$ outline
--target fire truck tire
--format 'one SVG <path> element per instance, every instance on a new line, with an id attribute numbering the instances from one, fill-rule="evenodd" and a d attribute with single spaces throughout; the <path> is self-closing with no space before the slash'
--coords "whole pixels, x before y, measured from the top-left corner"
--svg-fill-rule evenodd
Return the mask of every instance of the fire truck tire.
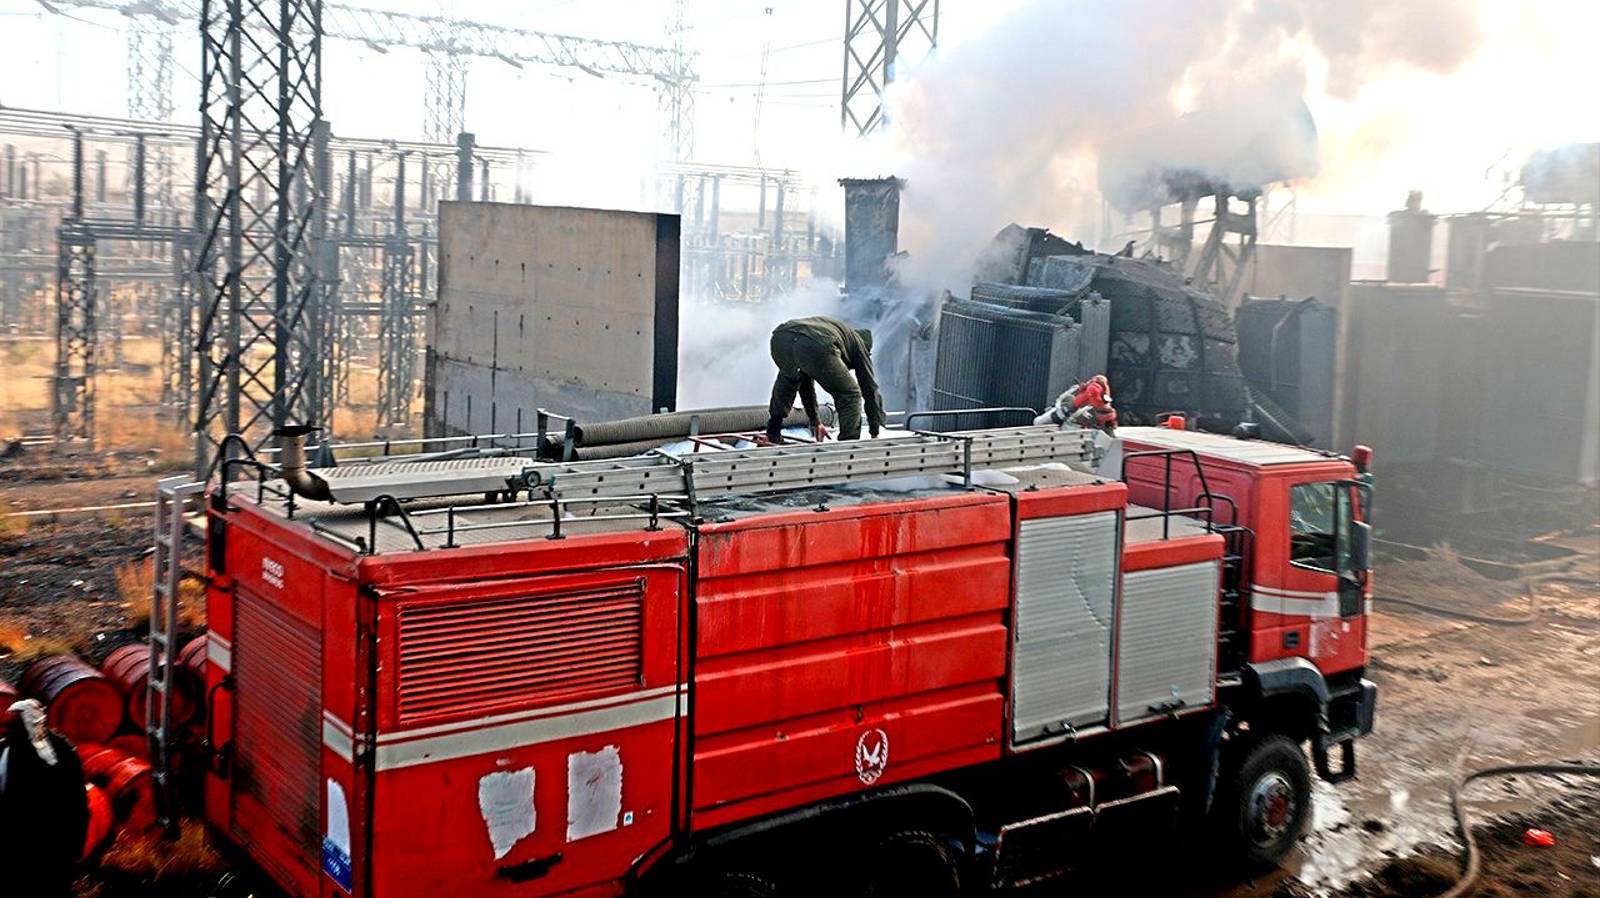
<path id="1" fill-rule="evenodd" d="M 864 880 L 859 895 L 863 898 L 956 898 L 962 893 L 960 856 L 949 839 L 935 833 L 921 830 L 906 830 L 890 835 L 875 846 L 869 856 L 861 858 Z"/>
<path id="2" fill-rule="evenodd" d="M 1296 742 L 1283 735 L 1267 735 L 1233 746 L 1224 754 L 1223 770 L 1213 807 L 1213 831 L 1222 843 L 1223 856 L 1237 859 L 1241 868 L 1252 872 L 1277 866 L 1295 844 L 1307 820 L 1310 803 L 1310 769 L 1304 752 Z"/>
<path id="3" fill-rule="evenodd" d="M 783 893 L 777 883 L 762 874 L 748 871 L 716 871 L 697 879 L 690 894 L 698 898 L 777 898 Z"/>

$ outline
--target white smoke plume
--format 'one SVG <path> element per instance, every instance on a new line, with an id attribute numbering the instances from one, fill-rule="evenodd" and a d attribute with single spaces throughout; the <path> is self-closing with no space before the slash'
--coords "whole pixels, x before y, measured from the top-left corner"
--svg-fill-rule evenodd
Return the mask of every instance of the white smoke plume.
<path id="1" fill-rule="evenodd" d="M 968 278 L 972 259 L 987 239 L 1009 221 L 1049 225 L 1070 238 L 1093 235 L 1100 213 L 1095 170 L 1102 151 L 1195 107 L 1234 109 L 1233 115 L 1217 115 L 1217 128 L 1235 127 L 1262 96 L 1300 98 L 1313 60 L 1325 60 L 1328 94 L 1346 98 L 1378 74 L 1398 65 L 1446 72 L 1469 59 L 1481 38 L 1475 5 L 1459 0 L 1134 0 L 1113 4 L 1095 0 L 1035 0 L 999 20 L 995 26 L 895 82 L 888 99 L 890 124 L 877 151 L 889 157 L 865 163 L 873 175 L 889 166 L 908 182 L 903 202 L 901 244 L 911 253 L 902 278 L 923 287 L 958 286 Z M 1191 147 L 1146 145 L 1141 150 L 1153 160 Z M 1175 130 L 1176 139 L 1189 144 L 1197 137 L 1193 130 Z"/>
<path id="2" fill-rule="evenodd" d="M 1232 133 L 1273 126 L 1273 111 L 1300 104 L 1313 55 L 1326 59 L 1329 93 L 1345 97 L 1392 65 L 1448 70 L 1468 59 L 1480 40 L 1473 4 L 1460 0 L 1167 0 L 1032 0 L 982 34 L 899 78 L 888 96 L 889 124 L 876 140 L 821 153 L 812 179 L 828 189 L 837 177 L 896 174 L 908 181 L 902 200 L 900 244 L 910 255 L 898 265 L 899 278 L 915 296 L 966 285 L 981 247 L 1007 222 L 1048 225 L 1070 239 L 1089 239 L 1102 215 L 1096 168 L 1105 149 L 1139 140 L 1139 165 L 1160 165 L 1165 158 L 1227 158 Z M 840 313 L 840 299 L 833 281 L 819 281 L 786 296 L 751 306 L 685 296 L 681 329 L 679 407 L 765 403 L 773 378 L 766 345 L 772 328 L 791 317 Z M 1215 133 L 1192 127 L 1163 129 L 1176 115 L 1200 106 L 1220 112 L 1206 120 Z M 881 322 L 858 322 L 888 330 L 896 309 Z M 1146 135 L 1169 133 L 1168 147 Z"/>
<path id="3" fill-rule="evenodd" d="M 770 333 L 782 322 L 797 317 L 839 314 L 840 296 L 837 283 L 828 279 L 816 279 L 800 289 L 763 302 L 720 301 L 686 295 L 680 311 L 680 339 L 678 401 L 679 408 L 708 408 L 733 405 L 765 405 L 769 399 L 775 373 L 769 350 Z"/>

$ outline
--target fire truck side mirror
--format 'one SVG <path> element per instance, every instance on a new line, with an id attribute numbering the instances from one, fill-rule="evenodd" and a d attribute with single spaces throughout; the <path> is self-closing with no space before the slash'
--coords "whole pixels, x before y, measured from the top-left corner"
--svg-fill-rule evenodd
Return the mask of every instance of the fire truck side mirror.
<path id="1" fill-rule="evenodd" d="M 1358 573 L 1364 572 L 1369 568 L 1370 554 L 1371 527 L 1368 523 L 1360 521 L 1352 522 L 1351 535 L 1350 561 L 1352 569 Z"/>

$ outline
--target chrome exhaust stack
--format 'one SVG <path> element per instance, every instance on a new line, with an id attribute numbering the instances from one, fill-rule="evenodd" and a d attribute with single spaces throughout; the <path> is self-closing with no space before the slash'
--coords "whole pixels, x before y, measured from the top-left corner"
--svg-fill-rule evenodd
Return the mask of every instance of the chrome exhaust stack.
<path id="1" fill-rule="evenodd" d="M 290 425 L 275 430 L 274 434 L 279 440 L 279 472 L 286 484 L 297 496 L 316 501 L 331 501 L 331 494 L 327 482 L 309 471 L 305 448 L 306 438 L 319 428 L 308 425 Z"/>

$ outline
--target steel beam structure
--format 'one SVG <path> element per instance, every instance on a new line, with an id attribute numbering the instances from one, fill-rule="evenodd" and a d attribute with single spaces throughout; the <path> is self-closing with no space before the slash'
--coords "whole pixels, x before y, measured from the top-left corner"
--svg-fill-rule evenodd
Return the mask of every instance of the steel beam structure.
<path id="1" fill-rule="evenodd" d="M 894 81 L 898 60 L 907 53 L 929 56 L 937 49 L 939 0 L 845 0 L 845 30 L 841 109 L 841 128 L 848 134 L 864 136 L 881 127 L 888 118 L 883 104 L 886 88 Z"/>
<path id="2" fill-rule="evenodd" d="M 95 438 L 94 391 L 98 336 L 96 319 L 97 289 L 95 278 L 96 241 L 93 234 L 76 222 L 67 222 L 58 230 L 58 260 L 56 290 L 56 361 L 52 395 L 52 424 L 57 447 L 79 444 L 92 451 Z"/>
<path id="3" fill-rule="evenodd" d="M 381 430 L 397 425 L 404 427 L 409 421 L 412 401 L 416 349 L 414 272 L 412 247 L 407 238 L 405 214 L 405 159 L 403 155 L 398 159 L 394 189 L 394 213 L 393 230 L 383 247 L 380 295 L 378 386 L 377 391 L 377 425 Z"/>
<path id="4" fill-rule="evenodd" d="M 127 44 L 127 106 L 129 119 L 158 122 L 171 122 L 175 111 L 173 80 L 174 63 L 173 52 L 174 19 L 152 15 L 131 17 L 128 21 Z M 162 205 L 170 205 L 174 200 L 174 168 L 172 147 L 162 144 L 154 148 L 154 183 L 156 196 Z"/>
<path id="5" fill-rule="evenodd" d="M 694 132 L 693 125 L 693 85 L 695 81 L 693 53 L 686 49 L 686 10 L 687 0 L 673 0 L 672 18 L 669 29 L 672 40 L 670 63 L 670 71 L 660 80 L 662 87 L 659 95 L 664 115 L 668 148 L 673 162 L 683 162 L 693 155 Z M 682 212 L 681 191 L 677 211 Z"/>
<path id="6" fill-rule="evenodd" d="M 239 434 L 249 446 L 264 446 L 273 430 L 289 424 L 324 424 L 316 387 L 319 348 L 311 342 L 318 309 L 316 225 L 323 220 L 324 186 L 314 174 L 314 135 L 321 130 L 321 0 L 283 0 L 265 6 L 249 0 L 201 0 L 201 151 L 197 166 L 196 194 L 204 198 L 196 269 L 215 273 L 203 281 L 198 324 L 199 385 L 195 421 L 197 474 L 210 475 L 221 459 L 226 435 Z"/>
<path id="7" fill-rule="evenodd" d="M 284 35 L 288 43 L 308 46 L 314 37 L 348 40 L 385 53 L 390 48 L 419 49 L 433 58 L 454 60 L 451 76 L 458 76 L 459 90 L 443 90 L 438 107 L 429 99 L 427 122 L 431 124 L 436 113 L 461 108 L 465 92 L 465 59 L 492 58 L 516 67 L 529 64 L 577 68 L 595 76 L 616 75 L 651 79 L 656 83 L 673 126 L 680 135 L 692 132 L 693 57 L 679 49 L 534 31 L 467 20 L 387 11 L 329 3 L 324 6 L 320 29 L 313 35 L 305 21 L 290 22 L 295 31 Z M 207 18 L 205 10 L 217 0 L 51 0 L 46 8 L 57 12 L 70 9 L 97 9 L 117 12 L 136 20 L 154 18 L 164 23 Z M 250 3 L 252 16 L 268 15 L 258 2 Z M 460 128 L 458 123 L 452 131 L 430 136 L 443 141 Z M 290 0 L 290 8 L 298 7 L 304 0 Z"/>

